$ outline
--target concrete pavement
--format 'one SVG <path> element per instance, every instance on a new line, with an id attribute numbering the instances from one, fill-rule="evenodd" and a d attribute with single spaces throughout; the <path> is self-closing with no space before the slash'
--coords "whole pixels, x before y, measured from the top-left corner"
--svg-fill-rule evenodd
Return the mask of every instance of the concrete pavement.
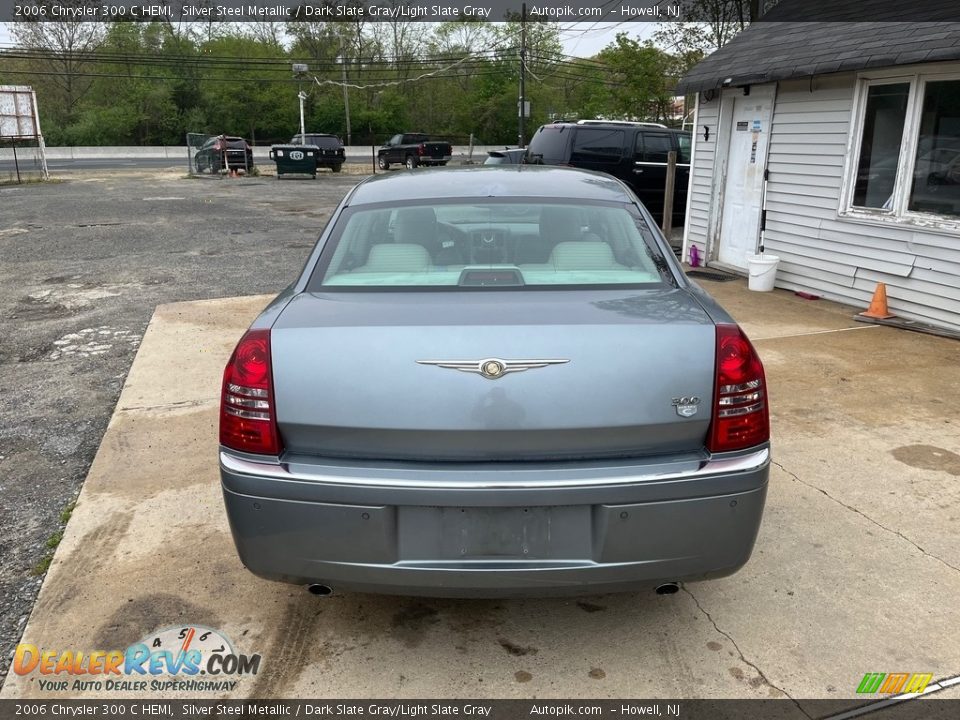
<path id="1" fill-rule="evenodd" d="M 744 281 L 703 283 L 745 327 L 764 359 L 770 388 L 775 458 L 764 521 L 751 562 L 734 577 L 686 586 L 677 596 L 643 594 L 543 600 L 460 601 L 350 595 L 319 599 L 298 588 L 265 582 L 245 572 L 237 559 L 222 508 L 216 465 L 216 412 L 221 371 L 234 342 L 268 298 L 252 297 L 161 305 L 152 319 L 22 640 L 40 647 L 89 651 L 122 648 L 163 627 L 193 623 L 219 629 L 243 652 L 262 654 L 261 672 L 216 697 L 663 697 L 852 698 L 864 672 L 931 672 L 936 679 L 960 672 L 960 442 L 955 409 L 960 403 L 958 342 L 853 322 L 848 306 L 802 300 L 787 292 L 749 293 Z M 43 692 L 38 673 L 21 676 L 10 673 L 1 697 L 143 697 L 142 692 Z"/>

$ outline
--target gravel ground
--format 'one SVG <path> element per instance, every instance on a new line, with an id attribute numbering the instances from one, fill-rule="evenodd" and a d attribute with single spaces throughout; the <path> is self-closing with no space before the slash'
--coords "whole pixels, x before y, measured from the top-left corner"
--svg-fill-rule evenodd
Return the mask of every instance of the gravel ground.
<path id="1" fill-rule="evenodd" d="M 5 400 L 0 405 L 0 679 L 5 675 L 42 580 L 45 564 L 97 450 L 141 338 L 157 303 L 278 292 L 295 276 L 334 206 L 360 177 L 358 173 L 322 174 L 314 181 L 299 178 L 185 179 L 174 172 L 75 173 L 55 183 L 0 187 L 0 395 Z"/>

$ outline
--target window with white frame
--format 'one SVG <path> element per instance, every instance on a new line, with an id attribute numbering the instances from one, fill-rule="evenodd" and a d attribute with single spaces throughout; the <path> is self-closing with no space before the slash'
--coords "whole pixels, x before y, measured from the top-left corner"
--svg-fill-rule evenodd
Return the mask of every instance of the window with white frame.
<path id="1" fill-rule="evenodd" d="M 854 160 L 848 180 L 845 208 L 848 214 L 887 218 L 897 222 L 929 221 L 932 214 L 953 225 L 960 220 L 960 76 L 931 73 L 918 73 L 896 77 L 869 77 L 861 80 L 857 103 L 857 115 L 853 140 Z"/>

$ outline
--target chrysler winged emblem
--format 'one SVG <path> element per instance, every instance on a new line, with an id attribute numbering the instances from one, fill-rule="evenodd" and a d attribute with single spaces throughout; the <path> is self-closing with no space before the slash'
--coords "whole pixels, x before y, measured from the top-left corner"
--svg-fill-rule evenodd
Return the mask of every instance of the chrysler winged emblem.
<path id="1" fill-rule="evenodd" d="M 546 367 L 552 365 L 568 363 L 569 359 L 546 359 L 506 360 L 493 358 L 478 360 L 417 360 L 417 364 L 430 365 L 471 373 L 478 374 L 488 379 L 495 380 L 508 374 Z"/>

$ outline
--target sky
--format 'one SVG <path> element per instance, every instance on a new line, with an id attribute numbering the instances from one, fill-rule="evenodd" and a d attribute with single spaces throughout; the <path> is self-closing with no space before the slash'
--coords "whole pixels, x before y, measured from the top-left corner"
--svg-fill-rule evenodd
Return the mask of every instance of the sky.
<path id="1" fill-rule="evenodd" d="M 648 40 L 656 30 L 659 23 L 623 22 L 596 23 L 590 22 L 582 23 L 566 23 L 562 25 L 563 31 L 561 35 L 565 54 L 581 57 L 591 57 L 597 53 L 614 40 L 617 33 L 624 32 L 631 37 L 641 40 Z"/>
<path id="2" fill-rule="evenodd" d="M 618 32 L 625 32 L 632 37 L 644 40 L 649 38 L 656 29 L 657 23 L 623 22 L 592 22 L 574 23 L 561 24 L 561 36 L 565 54 L 581 57 L 591 57 L 612 41 Z M 0 47 L 8 47 L 12 42 L 7 23 L 0 23 Z"/>

